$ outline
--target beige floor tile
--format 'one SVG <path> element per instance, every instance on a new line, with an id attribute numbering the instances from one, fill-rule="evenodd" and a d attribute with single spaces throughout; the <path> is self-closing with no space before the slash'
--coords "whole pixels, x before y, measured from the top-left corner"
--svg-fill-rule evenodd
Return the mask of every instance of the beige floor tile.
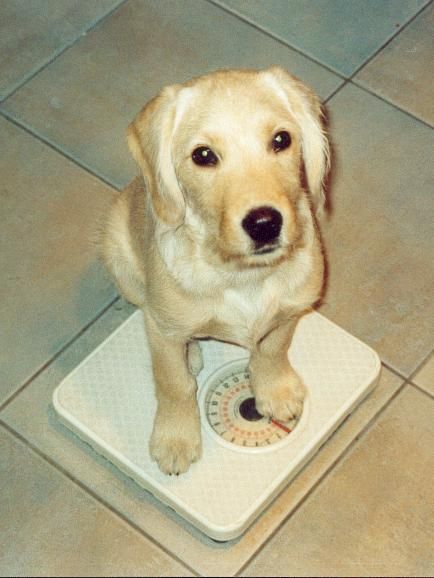
<path id="1" fill-rule="evenodd" d="M 428 360 L 416 374 L 412 379 L 412 382 L 424 389 L 432 395 L 434 395 L 434 354 L 432 354 Z"/>
<path id="2" fill-rule="evenodd" d="M 260 553 L 243 574 L 247 576 L 270 576 L 270 567 L 277 576 L 432 576 L 434 569 L 434 499 L 432 481 L 434 477 L 434 465 L 432 459 L 432 442 L 434 431 L 434 401 L 409 385 L 391 404 L 362 439 Z"/>
<path id="3" fill-rule="evenodd" d="M 0 426 L 0 488 L 0 576 L 191 576 L 187 569 L 166 554 L 45 462 Z"/>
<path id="4" fill-rule="evenodd" d="M 36 371 L 95 316 L 115 295 L 113 286 L 96 260 L 96 251 L 91 241 L 97 217 L 106 208 L 111 197 L 111 190 L 106 186 L 5 119 L 0 118 L 0 140 L 8 145 L 0 147 L 1 199 L 0 224 L 0 269 L 1 273 L 0 292 L 0 403 Z"/>
<path id="5" fill-rule="evenodd" d="M 376 349 L 382 360 L 407 377 L 431 352 L 434 335 L 433 267 L 434 249 L 432 230 L 432 216 L 434 212 L 434 197 L 431 191 L 431 176 L 433 133 L 428 127 L 375 97 L 349 84 L 332 99 L 329 106 L 331 120 L 330 129 L 334 143 L 333 176 L 331 187 L 332 211 L 330 219 L 324 223 L 323 228 L 329 263 L 329 285 L 322 312 Z"/>
<path id="6" fill-rule="evenodd" d="M 116 6 L 121 0 L 93 0 L 89 3 L 78 0 L 1 0 L 0 5 L 0 101 L 2 100 L 28 78 L 78 38 L 96 22 Z"/>
<path id="7" fill-rule="evenodd" d="M 422 119 L 428 123 L 434 124 L 434 102 L 432 96 L 433 89 L 432 76 L 432 32 L 434 20 L 434 9 L 432 4 L 421 14 L 400 34 L 365 67 L 356 76 L 355 81 L 366 87 L 402 108 Z"/>
<path id="8" fill-rule="evenodd" d="M 271 64 L 281 64 L 294 72 L 316 88 L 322 97 L 329 95 L 342 82 L 338 77 L 208 2 L 160 0 L 156 2 L 129 2 L 124 5 L 4 103 L 3 109 L 77 159 L 117 185 L 124 185 L 136 172 L 136 167 L 129 155 L 125 141 L 126 127 L 147 100 L 164 86 L 222 67 L 265 67 Z"/>
<path id="9" fill-rule="evenodd" d="M 332 438 L 323 446 L 317 455 L 242 538 L 225 544 L 219 544 L 208 539 L 179 518 L 172 510 L 163 506 L 147 492 L 143 490 L 58 423 L 51 407 L 52 391 L 69 372 L 131 313 L 132 308 L 122 303 L 113 307 L 27 387 L 0 415 L 2 419 L 88 487 L 151 536 L 167 550 L 203 575 L 233 575 L 247 562 L 319 480 L 366 425 L 387 402 L 403 382 L 393 374 L 384 369 L 379 386 L 342 425 Z"/>

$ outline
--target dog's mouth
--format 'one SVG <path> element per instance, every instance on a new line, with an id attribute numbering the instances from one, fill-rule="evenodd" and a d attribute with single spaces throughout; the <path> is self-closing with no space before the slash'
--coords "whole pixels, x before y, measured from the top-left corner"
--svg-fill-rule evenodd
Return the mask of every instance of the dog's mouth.
<path id="1" fill-rule="evenodd" d="M 278 250 L 281 246 L 280 244 L 276 243 L 276 244 L 264 246 L 261 246 L 254 249 L 253 254 L 258 256 L 271 254 Z"/>
<path id="2" fill-rule="evenodd" d="M 223 261 L 227 264 L 232 263 L 236 264 L 237 269 L 241 268 L 264 267 L 273 266 L 279 263 L 288 257 L 288 247 L 280 243 L 253 248 L 245 252 L 234 253 L 220 252 Z"/>
<path id="3" fill-rule="evenodd" d="M 285 244 L 278 242 L 271 244 L 263 245 L 259 247 L 255 247 L 249 254 L 245 255 L 243 261 L 249 265 L 247 266 L 255 266 L 260 267 L 276 265 L 288 257 L 288 249 Z"/>

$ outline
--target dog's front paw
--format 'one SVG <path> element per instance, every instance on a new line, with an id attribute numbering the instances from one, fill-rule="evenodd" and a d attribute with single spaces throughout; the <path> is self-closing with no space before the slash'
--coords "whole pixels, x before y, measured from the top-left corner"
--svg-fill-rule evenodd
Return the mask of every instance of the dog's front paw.
<path id="1" fill-rule="evenodd" d="M 182 407 L 178 407 L 174 412 L 168 412 L 158 411 L 155 421 L 150 443 L 150 453 L 152 458 L 157 462 L 160 469 L 163 473 L 171 475 L 174 474 L 178 475 L 187 471 L 192 463 L 198 460 L 201 456 L 201 444 L 200 421 L 197 409 L 193 413 L 191 410 L 182 415 Z"/>
<path id="2" fill-rule="evenodd" d="M 257 410 L 261 415 L 274 418 L 280 421 L 289 421 L 297 418 L 301 415 L 303 408 L 303 404 L 306 392 L 305 388 L 301 381 L 296 374 L 293 372 L 283 378 L 272 383 L 267 384 L 259 388 L 255 392 L 255 401 Z"/>

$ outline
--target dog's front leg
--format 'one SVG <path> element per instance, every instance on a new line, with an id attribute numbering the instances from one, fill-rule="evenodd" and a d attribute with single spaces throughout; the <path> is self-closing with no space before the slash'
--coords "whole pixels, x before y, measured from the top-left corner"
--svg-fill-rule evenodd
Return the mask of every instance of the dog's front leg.
<path id="1" fill-rule="evenodd" d="M 154 321 L 145 314 L 146 326 L 151 353 L 158 406 L 150 442 L 150 451 L 152 458 L 156 460 L 162 472 L 169 474 L 179 474 L 187 471 L 191 463 L 199 459 L 201 454 L 201 440 L 199 412 L 196 397 L 197 384 L 188 368 L 187 355 L 187 342 L 178 340 L 162 335 Z"/>
<path id="2" fill-rule="evenodd" d="M 287 421 L 300 415 L 302 411 L 305 392 L 305 388 L 300 379 L 290 364 L 288 358 L 288 351 L 298 319 L 294 319 L 278 326 L 262 339 L 251 352 L 250 369 L 250 376 L 251 384 L 255 397 L 257 411 L 264 416 L 271 417 L 281 421 Z"/>

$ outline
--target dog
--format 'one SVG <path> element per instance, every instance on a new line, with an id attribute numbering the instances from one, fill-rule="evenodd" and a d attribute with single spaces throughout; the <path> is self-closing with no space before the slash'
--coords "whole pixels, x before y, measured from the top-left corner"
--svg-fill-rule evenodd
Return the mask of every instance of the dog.
<path id="1" fill-rule="evenodd" d="M 163 89 L 137 116 L 126 132 L 129 148 L 141 172 L 114 201 L 104 225 L 101 240 L 102 256 L 123 297 L 142 309 L 150 349 L 158 405 L 150 441 L 150 454 L 164 474 L 183 474 L 201 455 L 201 435 L 195 376 L 201 368 L 199 339 L 211 338 L 240 345 L 250 351 L 249 374 L 258 413 L 285 421 L 301 414 L 306 388 L 288 361 L 288 351 L 298 319 L 315 305 L 322 296 L 324 281 L 324 256 L 316 217 L 324 205 L 323 183 L 329 168 L 329 148 L 320 101 L 311 89 L 279 66 L 263 70 L 221 70 Z"/>

